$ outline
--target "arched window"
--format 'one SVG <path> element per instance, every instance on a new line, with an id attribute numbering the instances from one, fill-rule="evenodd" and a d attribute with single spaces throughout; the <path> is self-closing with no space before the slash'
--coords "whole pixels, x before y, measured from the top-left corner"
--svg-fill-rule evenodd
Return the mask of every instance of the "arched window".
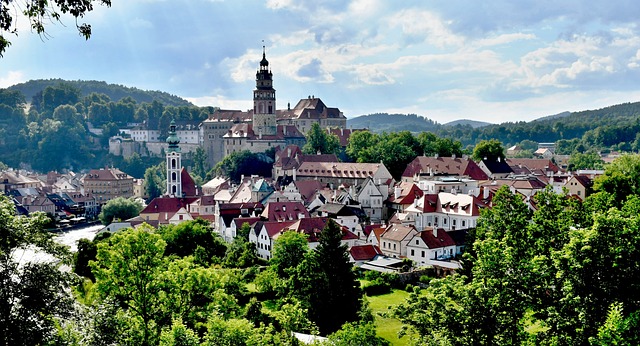
<path id="1" fill-rule="evenodd" d="M 176 172 L 172 172 L 172 181 L 177 181 L 177 176 Z"/>
<path id="2" fill-rule="evenodd" d="M 176 168 L 176 160 L 175 158 L 171 160 L 171 168 L 174 169 Z"/>

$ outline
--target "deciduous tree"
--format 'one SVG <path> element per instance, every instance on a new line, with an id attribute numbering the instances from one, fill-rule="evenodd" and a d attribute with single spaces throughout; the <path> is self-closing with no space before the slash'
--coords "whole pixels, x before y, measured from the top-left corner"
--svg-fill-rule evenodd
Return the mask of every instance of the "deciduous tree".
<path id="1" fill-rule="evenodd" d="M 143 208 L 141 202 L 133 198 L 118 197 L 107 202 L 102 208 L 99 218 L 104 225 L 108 225 L 115 219 L 126 220 L 139 215 Z"/>
<path id="2" fill-rule="evenodd" d="M 41 227 L 48 221 L 43 213 L 34 213 L 29 217 L 15 216 L 15 206 L 9 198 L 0 195 L 0 345 L 34 345 L 47 343 L 55 333 L 56 325 L 60 319 L 68 318 L 72 312 L 73 300 L 69 289 L 76 275 L 59 270 L 57 260 L 68 264 L 70 257 L 67 248 L 54 242 L 53 235 Z M 28 248 L 51 256 L 51 261 L 31 262 L 21 262 L 22 256 L 18 253 Z"/>
<path id="3" fill-rule="evenodd" d="M 25 15 L 29 22 L 31 29 L 41 36 L 48 37 L 44 26 L 52 21 L 60 21 L 62 15 L 71 14 L 76 20 L 76 27 L 80 35 L 87 39 L 91 36 L 91 25 L 84 23 L 78 23 L 77 20 L 85 16 L 88 12 L 92 11 L 94 4 L 109 6 L 111 5 L 111 0 L 73 0 L 35 1 L 27 1 L 11 0 L 3 1 L 3 5 L 0 9 L 0 57 L 2 57 L 4 52 L 11 43 L 5 35 L 8 34 L 17 34 L 18 30 L 15 21 L 14 15 L 18 12 Z"/>

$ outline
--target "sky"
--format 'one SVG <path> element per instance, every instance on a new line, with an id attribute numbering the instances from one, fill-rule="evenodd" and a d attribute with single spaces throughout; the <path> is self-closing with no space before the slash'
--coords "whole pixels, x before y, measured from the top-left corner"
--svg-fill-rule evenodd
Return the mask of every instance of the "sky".
<path id="1" fill-rule="evenodd" d="M 264 45 L 273 76 L 279 110 L 311 95 L 322 99 L 328 107 L 337 107 L 349 118 L 372 113 L 394 113 L 417 114 L 441 123 L 463 118 L 494 123 L 525 121 L 566 111 L 580 111 L 640 100 L 640 0 L 551 1 L 547 0 L 450 0 L 446 1 L 414 0 L 390 1 L 372 0 L 113 0 L 110 8 L 99 6 L 79 21 L 91 24 L 93 35 L 88 41 L 77 34 L 74 18 L 62 16 L 62 23 L 47 25 L 47 38 L 31 32 L 26 18 L 17 18 L 18 35 L 5 35 L 12 43 L 0 61 L 0 88 L 35 79 L 97 80 L 148 90 L 161 90 L 184 98 L 197 105 L 246 110 L 251 108 L 256 73 Z"/>

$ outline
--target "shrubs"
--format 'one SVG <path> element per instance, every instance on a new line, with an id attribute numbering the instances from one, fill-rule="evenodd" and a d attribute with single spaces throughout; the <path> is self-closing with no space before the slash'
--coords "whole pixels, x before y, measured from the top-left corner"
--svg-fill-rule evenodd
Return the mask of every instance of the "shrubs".
<path id="1" fill-rule="evenodd" d="M 391 285 L 383 280 L 381 277 L 371 281 L 363 286 L 362 289 L 365 294 L 369 296 L 372 296 L 386 294 L 391 292 Z"/>

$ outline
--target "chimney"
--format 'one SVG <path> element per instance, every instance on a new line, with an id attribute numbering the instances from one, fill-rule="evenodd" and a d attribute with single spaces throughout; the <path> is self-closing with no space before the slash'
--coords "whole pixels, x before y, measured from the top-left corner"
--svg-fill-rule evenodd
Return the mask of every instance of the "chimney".
<path id="1" fill-rule="evenodd" d="M 438 231 L 437 227 L 433 227 L 433 235 L 436 239 L 438 236 Z"/>
<path id="2" fill-rule="evenodd" d="M 402 190 L 400 186 L 395 186 L 394 189 L 394 198 L 397 199 L 401 196 L 401 194 Z"/>

